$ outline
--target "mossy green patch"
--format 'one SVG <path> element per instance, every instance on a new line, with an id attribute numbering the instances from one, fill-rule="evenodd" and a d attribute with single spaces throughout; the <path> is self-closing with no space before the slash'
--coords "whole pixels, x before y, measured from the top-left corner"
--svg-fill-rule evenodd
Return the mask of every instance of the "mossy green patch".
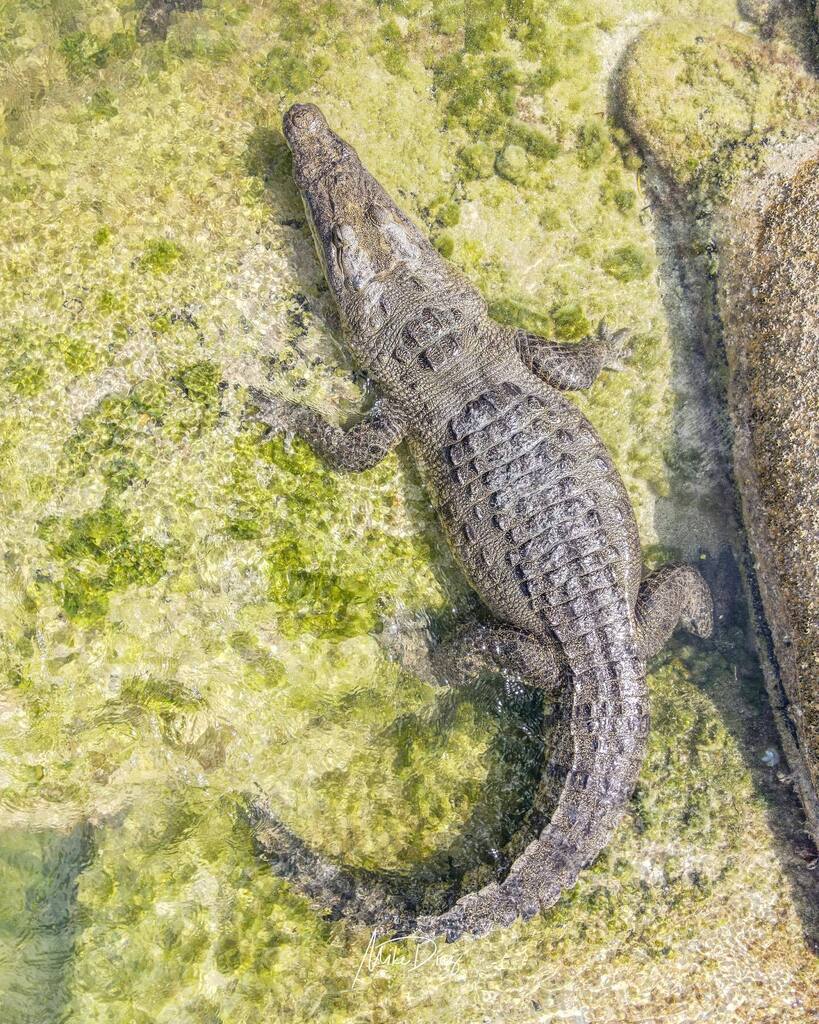
<path id="1" fill-rule="evenodd" d="M 101 370 L 107 363 L 106 353 L 102 348 L 92 342 L 88 341 L 78 332 L 72 335 L 58 334 L 53 340 L 63 359 L 67 370 L 72 374 L 83 375 Z"/>
<path id="2" fill-rule="evenodd" d="M 553 312 L 552 317 L 557 337 L 568 340 L 575 340 L 580 339 L 588 335 L 591 325 L 580 305 L 567 304 L 556 308 Z"/>
<path id="3" fill-rule="evenodd" d="M 599 120 L 588 120 L 578 127 L 576 135 L 576 147 L 578 160 L 582 168 L 588 169 L 600 163 L 606 151 L 607 136 L 605 126 Z"/>
<path id="4" fill-rule="evenodd" d="M 559 211 L 550 206 L 545 206 L 538 215 L 538 222 L 545 231 L 555 231 L 559 229 L 563 226 L 563 220 Z"/>
<path id="5" fill-rule="evenodd" d="M 301 93 L 319 80 L 329 67 L 329 58 L 318 54 L 306 58 L 292 51 L 291 46 L 281 45 L 272 48 L 258 72 L 257 84 L 274 93 Z"/>
<path id="6" fill-rule="evenodd" d="M 10 391 L 19 398 L 32 398 L 40 392 L 45 385 L 46 377 L 45 365 L 38 356 L 24 351 L 7 363 L 4 369 L 4 382 Z"/>
<path id="7" fill-rule="evenodd" d="M 509 125 L 508 136 L 511 143 L 519 145 L 532 157 L 548 160 L 555 158 L 560 151 L 560 144 L 554 139 L 549 137 L 543 129 L 519 122 Z"/>
<path id="8" fill-rule="evenodd" d="M 444 227 L 452 227 L 458 224 L 460 220 L 460 208 L 458 203 L 450 199 L 444 195 L 435 198 L 431 204 L 428 211 L 435 223 Z"/>
<path id="9" fill-rule="evenodd" d="M 646 252 L 635 245 L 626 245 L 617 248 L 606 254 L 602 261 L 602 266 L 605 272 L 619 281 L 626 282 L 637 280 L 644 280 L 651 272 L 651 262 Z"/>
<path id="10" fill-rule="evenodd" d="M 487 142 L 477 142 L 466 146 L 461 150 L 460 157 L 464 164 L 469 176 L 480 178 L 489 177 L 492 173 L 495 160 L 495 151 Z"/>
<path id="11" fill-rule="evenodd" d="M 802 123 L 814 123 L 819 115 L 819 87 L 793 54 L 760 42 L 757 38 L 716 23 L 678 19 L 661 22 L 644 33 L 637 42 L 624 69 L 621 90 L 624 114 L 631 130 L 664 171 L 684 189 L 701 191 L 704 202 L 725 193 L 739 176 L 759 159 L 769 137 L 790 133 Z"/>
<path id="12" fill-rule="evenodd" d="M 159 274 L 168 272 L 184 255 L 184 249 L 177 243 L 169 239 L 157 239 L 149 242 L 140 258 L 140 266 L 149 272 Z"/>
<path id="13" fill-rule="evenodd" d="M 91 623 L 102 617 L 108 609 L 108 593 L 133 585 L 149 586 L 157 582 L 165 571 L 166 561 L 164 548 L 152 540 L 135 537 L 126 514 L 117 506 L 107 505 L 98 510 L 75 519 L 66 524 L 47 521 L 44 527 L 53 555 L 63 567 L 62 579 L 57 585 L 62 605 L 68 616 L 79 621 Z"/>
<path id="14" fill-rule="evenodd" d="M 436 248 L 441 255 L 447 259 L 452 257 L 455 247 L 455 242 L 451 235 L 445 234 L 441 234 L 435 238 L 434 243 Z"/>
<path id="15" fill-rule="evenodd" d="M 118 113 L 113 92 L 110 89 L 102 88 L 95 91 L 92 95 L 89 101 L 89 111 L 93 116 L 101 118 L 108 118 L 115 117 Z"/>
<path id="16" fill-rule="evenodd" d="M 501 177 L 517 184 L 524 183 L 528 175 L 528 160 L 526 151 L 523 147 L 513 144 L 509 144 L 498 154 L 495 164 L 497 172 Z"/>
<path id="17" fill-rule="evenodd" d="M 61 41 L 59 51 L 65 60 L 69 74 L 76 78 L 91 74 L 95 70 L 105 66 L 107 59 L 106 50 L 94 36 L 84 31 L 78 31 L 67 34 Z"/>
<path id="18" fill-rule="evenodd" d="M 176 426 L 177 434 L 186 429 L 196 429 L 200 431 L 212 425 L 219 414 L 220 408 L 221 378 L 219 367 L 208 361 L 201 361 L 181 368 L 172 377 L 173 383 L 177 384 L 191 404 L 189 407 L 190 415 L 179 421 Z"/>
<path id="19" fill-rule="evenodd" d="M 466 37 L 467 53 L 452 54 L 436 67 L 436 86 L 446 98 L 445 109 L 452 122 L 465 129 L 474 136 L 492 136 L 500 134 L 508 120 L 515 114 L 518 85 L 520 81 L 520 73 L 511 57 L 488 53 L 477 54 L 469 49 L 470 38 Z"/>

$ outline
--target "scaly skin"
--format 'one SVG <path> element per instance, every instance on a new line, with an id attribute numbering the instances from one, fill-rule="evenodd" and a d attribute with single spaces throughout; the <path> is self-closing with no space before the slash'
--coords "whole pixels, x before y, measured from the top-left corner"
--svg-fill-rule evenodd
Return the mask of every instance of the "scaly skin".
<path id="1" fill-rule="evenodd" d="M 406 439 L 459 565 L 498 625 L 468 628 L 441 658 L 454 682 L 464 682 L 464 666 L 487 657 L 540 688 L 567 687 L 570 691 L 567 733 L 545 767 L 544 780 L 561 785 L 550 819 L 536 802 L 529 820 L 536 835 L 501 879 L 462 897 L 444 914 L 417 918 L 376 883 L 356 886 L 340 869 L 323 864 L 280 824 L 264 813 L 266 840 L 281 870 L 338 913 L 424 935 L 479 933 L 550 907 L 606 845 L 632 792 L 644 753 L 648 723 L 645 663 L 680 621 L 703 637 L 711 632 L 711 595 L 699 574 L 687 567 L 667 567 L 641 583 L 640 547 L 633 511 L 612 460 L 587 419 L 557 389 L 588 387 L 604 366 L 616 366 L 625 332 L 599 334 L 571 346 L 499 326 L 488 317 L 484 300 L 458 271 L 444 260 L 361 164 L 354 150 L 331 131 L 315 105 L 296 105 L 285 114 L 284 128 L 317 247 L 354 356 L 370 376 L 381 397 L 367 418 L 348 431 L 333 427 L 311 410 L 257 394 L 262 416 L 272 427 L 296 431 L 336 468 L 362 471 Z"/>

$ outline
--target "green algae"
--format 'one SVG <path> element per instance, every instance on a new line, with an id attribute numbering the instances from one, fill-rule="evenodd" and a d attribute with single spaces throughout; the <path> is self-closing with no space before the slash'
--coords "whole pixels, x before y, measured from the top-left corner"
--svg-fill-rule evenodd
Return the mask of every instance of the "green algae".
<path id="1" fill-rule="evenodd" d="M 528 160 L 526 151 L 521 145 L 509 144 L 496 157 L 495 167 L 499 176 L 511 182 L 518 184 L 524 183 L 528 175 Z"/>
<path id="2" fill-rule="evenodd" d="M 581 167 L 588 169 L 600 163 L 606 151 L 607 136 L 604 125 L 595 120 L 589 120 L 580 125 L 576 134 L 576 148 L 578 161 Z"/>
<path id="3" fill-rule="evenodd" d="M 166 566 L 165 548 L 150 539 L 139 539 L 129 527 L 127 514 L 113 505 L 108 505 L 69 522 L 67 527 L 50 522 L 44 525 L 49 536 L 51 555 L 66 567 L 58 587 L 61 604 L 69 618 L 91 623 L 102 617 L 108 609 L 108 593 L 134 585 L 153 585 L 163 576 Z"/>
<path id="4" fill-rule="evenodd" d="M 477 142 L 466 146 L 461 150 L 460 157 L 471 177 L 486 178 L 490 177 L 493 171 L 495 160 L 495 152 L 489 144 L 484 142 Z"/>
<path id="5" fill-rule="evenodd" d="M 629 56 L 621 84 L 623 111 L 631 129 L 664 173 L 704 204 L 725 196 L 739 177 L 758 162 L 768 142 L 795 133 L 801 125 L 815 123 L 819 108 L 819 94 L 814 79 L 790 49 L 762 43 L 752 36 L 716 23 L 675 19 L 660 22 L 641 36 Z"/>
<path id="6" fill-rule="evenodd" d="M 154 273 L 165 273 L 170 270 L 177 261 L 183 256 L 184 252 L 181 246 L 171 240 L 166 239 L 150 240 L 144 252 L 139 261 L 139 265 L 145 270 Z"/>
<path id="7" fill-rule="evenodd" d="M 807 1020 L 807 1011 L 775 990 L 725 1010 L 734 977 L 784 978 L 798 1000 L 814 981 L 763 797 L 744 758 L 760 759 L 763 739 L 743 733 L 742 721 L 761 710 L 754 674 L 709 649 L 680 648 L 656 665 L 650 679 L 654 724 L 648 758 L 630 811 L 609 850 L 547 917 L 456 948 L 454 967 L 358 969 L 369 934 L 326 920 L 257 859 L 243 815 L 250 795 L 261 794 L 312 847 L 357 868 L 445 871 L 448 857 L 465 869 L 523 813 L 535 756 L 520 733 L 532 716 L 473 693 L 452 699 L 388 656 L 372 636 L 389 636 L 396 623 L 443 629 L 470 606 L 417 482 L 401 456 L 353 479 L 330 474 L 301 443 L 268 438 L 245 420 L 247 385 L 263 383 L 344 416 L 361 400 L 359 385 L 332 339 L 332 313 L 294 186 L 278 118 L 289 101 L 311 98 L 485 294 L 502 322 L 575 341 L 603 318 L 634 329 L 634 359 L 576 399 L 602 432 L 633 496 L 649 561 L 663 559 L 654 508 L 685 461 L 673 439 L 669 340 L 631 142 L 605 121 L 604 54 L 618 26 L 640 10 L 587 3 L 510 3 L 206 5 L 200 13 L 174 13 L 166 41 L 137 45 L 131 8 L 69 2 L 40 9 L 16 4 L 3 32 L 4 185 L 2 321 L 0 439 L 3 564 L 0 603 L 0 770 L 3 822 L 63 830 L 90 819 L 97 827 L 94 858 L 78 879 L 82 926 L 59 999 L 69 1021 L 362 1020 L 564 1019 L 575 1006 L 602 1020 L 707 1012 L 715 1020 L 764 1020 L 763 1011 Z M 500 176 L 510 148 L 527 173 Z"/>
<path id="8" fill-rule="evenodd" d="M 622 282 L 628 282 L 636 280 L 643 280 L 650 275 L 652 268 L 650 260 L 646 252 L 633 244 L 629 244 L 615 249 L 606 254 L 602 261 L 602 267 L 607 274 Z"/>

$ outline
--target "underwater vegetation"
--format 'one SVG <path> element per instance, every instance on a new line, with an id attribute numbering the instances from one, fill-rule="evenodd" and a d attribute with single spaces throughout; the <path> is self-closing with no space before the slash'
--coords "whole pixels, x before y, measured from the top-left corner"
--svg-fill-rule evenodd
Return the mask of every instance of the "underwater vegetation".
<path id="1" fill-rule="evenodd" d="M 137 33 L 143 4 L 10 0 L 0 26 L 0 477 L 0 885 L 0 973 L 2 1020 L 12 1022 L 463 1021 L 812 1020 L 819 976 L 805 937 L 807 886 L 791 792 L 771 766 L 777 747 L 741 611 L 727 609 L 713 645 L 675 647 L 651 668 L 652 746 L 628 816 L 606 854 L 548 916 L 411 965 L 363 962 L 370 935 L 323 917 L 255 857 L 244 808 L 260 792 L 305 842 L 355 867 L 414 872 L 450 854 L 479 858 L 516 819 L 530 779 L 513 742 L 523 712 L 475 694 L 453 702 L 423 676 L 425 644 L 473 607 L 446 553 L 420 487 L 399 454 L 358 478 L 333 476 L 301 444 L 269 439 L 243 417 L 249 385 L 266 384 L 342 418 L 358 407 L 367 390 L 333 337 L 337 326 L 290 173 L 279 116 L 294 99 L 312 99 L 438 245 L 483 290 L 497 319 L 572 340 L 606 320 L 634 330 L 634 359 L 576 399 L 600 432 L 628 486 L 650 562 L 678 556 L 718 564 L 731 538 L 721 506 L 705 503 L 687 548 L 669 552 L 667 525 L 697 494 L 699 449 L 674 423 L 689 395 L 675 391 L 672 346 L 638 149 L 607 112 L 608 77 L 633 35 L 668 13 L 734 26 L 734 4 L 536 1 L 203 3 L 200 10 L 170 10 L 164 39 Z M 786 95 L 759 88 L 776 124 L 800 100 L 803 74 L 795 69 Z M 664 105 L 675 124 L 696 122 L 697 90 Z M 37 956 L 32 933 L 54 944 Z"/>

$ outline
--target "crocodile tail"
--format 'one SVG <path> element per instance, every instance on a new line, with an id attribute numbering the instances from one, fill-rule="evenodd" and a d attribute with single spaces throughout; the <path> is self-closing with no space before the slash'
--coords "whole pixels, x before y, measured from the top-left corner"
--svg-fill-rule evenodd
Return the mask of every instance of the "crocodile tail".
<path id="1" fill-rule="evenodd" d="M 605 638 L 606 656 L 601 656 L 601 637 L 590 634 L 579 639 L 566 637 L 562 644 L 571 675 L 572 697 L 566 706 L 567 723 L 546 764 L 527 824 L 518 835 L 537 835 L 514 860 L 506 877 L 460 897 L 444 914 L 418 916 L 424 893 L 410 890 L 406 876 L 347 871 L 314 853 L 260 802 L 251 805 L 250 816 L 258 850 L 279 876 L 288 880 L 327 911 L 331 919 L 347 918 L 391 934 L 456 939 L 465 933 L 484 934 L 495 925 L 508 925 L 518 917 L 527 919 L 552 906 L 608 843 L 632 792 L 644 754 L 648 723 L 644 666 L 631 639 L 614 653 Z"/>
<path id="2" fill-rule="evenodd" d="M 349 871 L 327 860 L 313 850 L 274 815 L 264 801 L 257 800 L 248 805 L 247 814 L 257 851 L 279 877 L 294 884 L 302 893 L 321 907 L 330 920 L 346 918 L 391 934 L 409 935 L 415 931 L 417 915 L 416 909 L 423 895 L 408 888 L 406 878 L 361 870 Z"/>
<path id="3" fill-rule="evenodd" d="M 607 638 L 591 633 L 579 638 L 560 638 L 571 674 L 572 698 L 567 709 L 568 727 L 548 760 L 532 813 L 536 837 L 515 860 L 505 878 L 460 898 L 446 913 L 418 918 L 415 933 L 427 936 L 445 935 L 449 941 L 464 933 L 483 934 L 496 924 L 509 924 L 518 917 L 528 918 L 551 907 L 605 847 L 621 818 L 636 782 L 645 751 L 648 728 L 648 706 L 644 664 L 638 654 L 630 622 L 623 631 L 629 637 L 614 653 Z M 560 787 L 557 802 L 548 799 L 556 784 Z M 550 815 L 543 811 L 547 803 L 553 808 Z"/>

